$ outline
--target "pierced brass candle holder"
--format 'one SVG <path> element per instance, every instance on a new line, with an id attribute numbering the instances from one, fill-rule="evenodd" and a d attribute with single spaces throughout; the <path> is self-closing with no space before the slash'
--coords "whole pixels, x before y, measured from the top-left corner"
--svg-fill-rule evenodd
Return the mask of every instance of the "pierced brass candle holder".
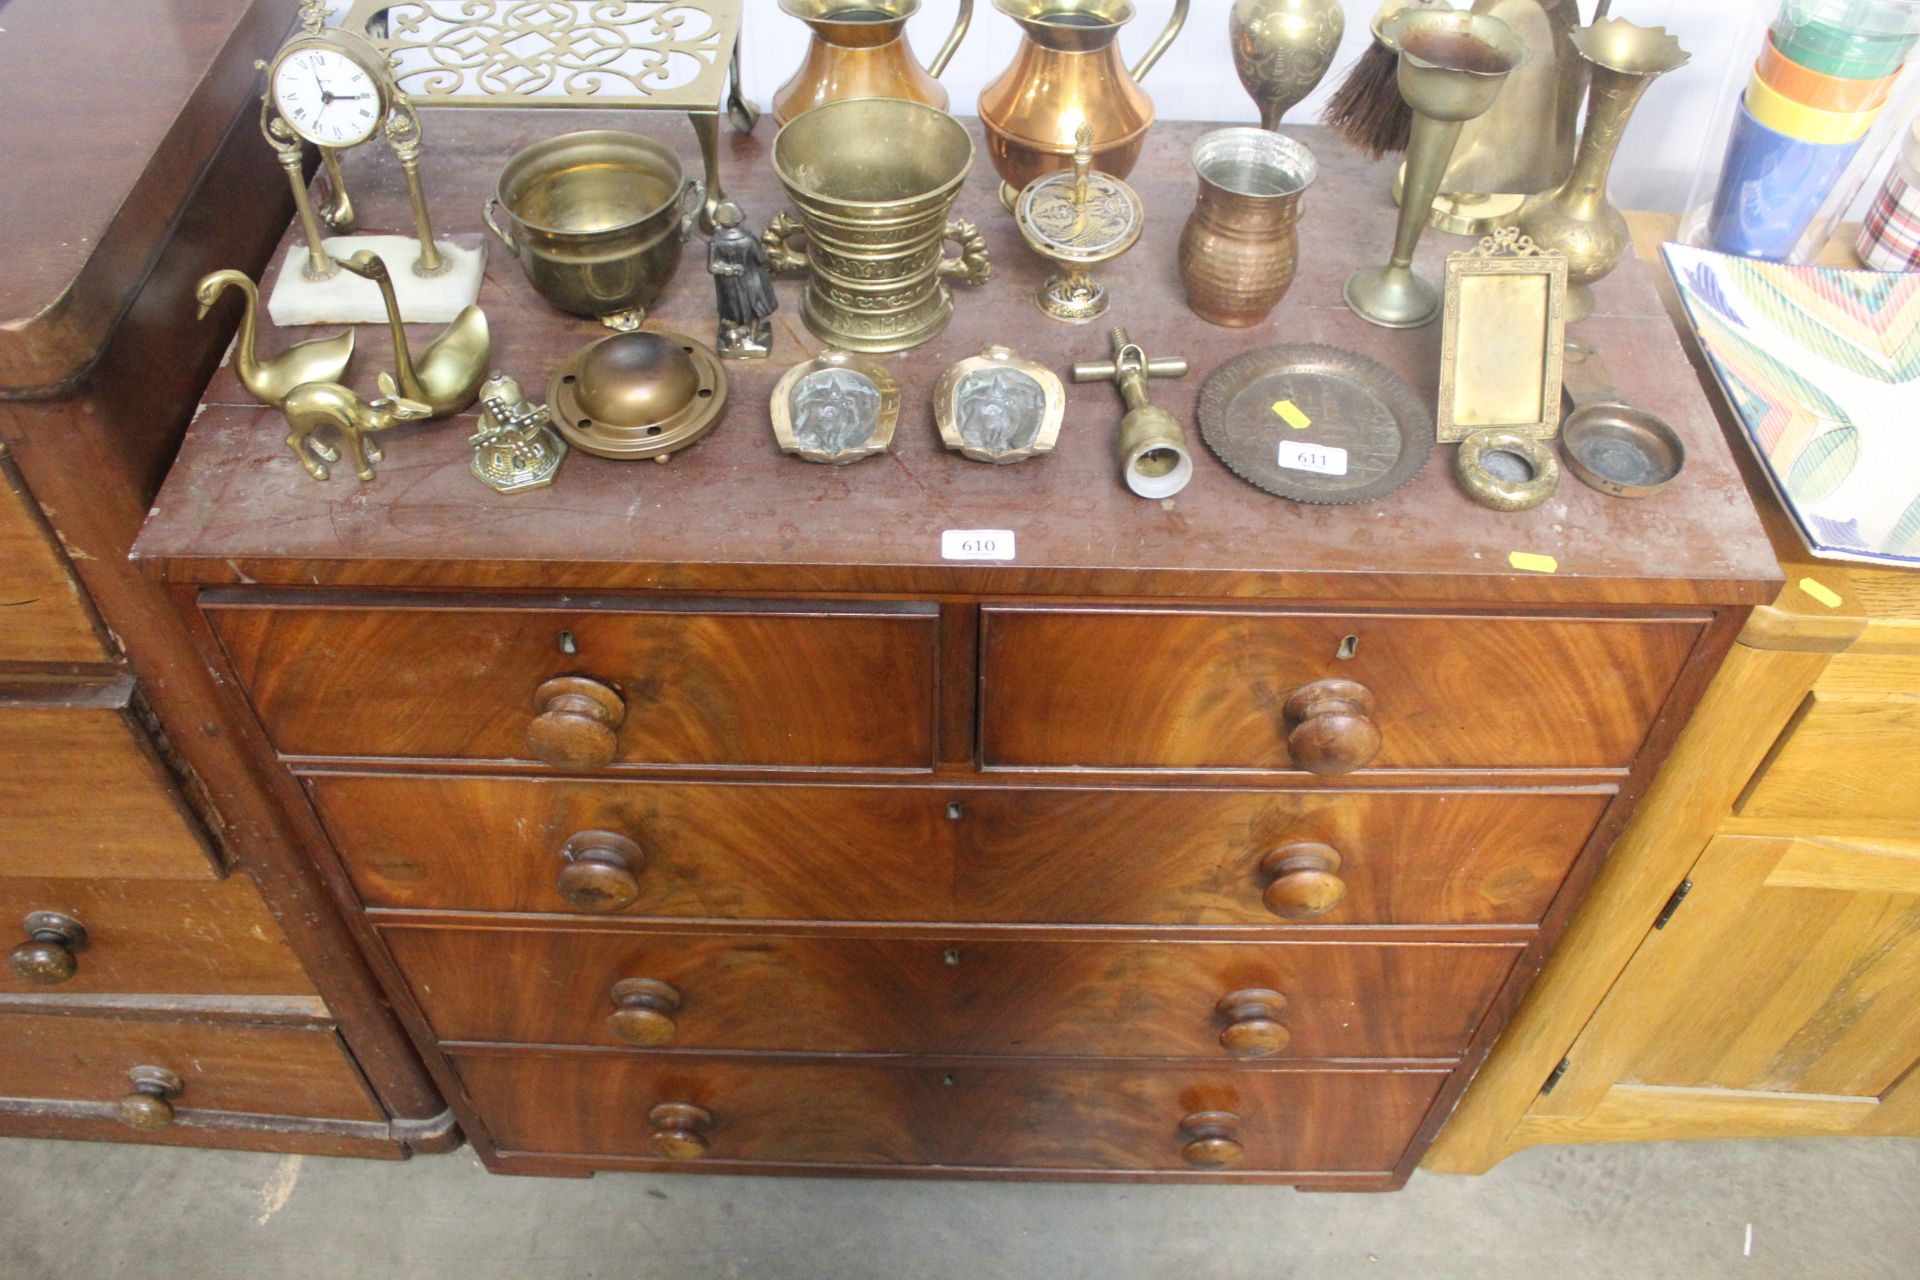
<path id="1" fill-rule="evenodd" d="M 1091 268 L 1120 257 L 1138 241 L 1144 225 L 1144 203 L 1122 179 L 1093 170 L 1093 128 L 1085 123 L 1079 127 L 1072 171 L 1037 176 L 1021 193 L 1013 210 L 1023 238 L 1036 253 L 1056 264 L 1057 271 L 1043 285 L 1035 302 L 1052 319 L 1071 324 L 1086 324 L 1106 314 L 1110 303 L 1106 289 L 1089 273 Z"/>

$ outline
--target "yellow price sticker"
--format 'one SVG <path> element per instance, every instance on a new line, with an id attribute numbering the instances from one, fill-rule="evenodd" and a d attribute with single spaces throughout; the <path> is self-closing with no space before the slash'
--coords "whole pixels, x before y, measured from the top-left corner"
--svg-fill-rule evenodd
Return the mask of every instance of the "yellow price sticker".
<path id="1" fill-rule="evenodd" d="M 1802 579 L 1798 584 L 1801 590 L 1815 600 L 1829 608 L 1839 608 L 1843 603 L 1842 597 L 1830 588 L 1814 579 L 1808 577 Z"/>
<path id="2" fill-rule="evenodd" d="M 1557 572 L 1558 566 L 1557 559 L 1553 556 L 1535 553 L 1515 551 L 1508 554 L 1508 561 L 1511 567 L 1521 571 L 1551 574 Z"/>
<path id="3" fill-rule="evenodd" d="M 1272 412 L 1278 416 L 1291 428 L 1297 430 L 1307 430 L 1312 424 L 1310 417 L 1289 399 L 1282 399 L 1271 406 Z"/>

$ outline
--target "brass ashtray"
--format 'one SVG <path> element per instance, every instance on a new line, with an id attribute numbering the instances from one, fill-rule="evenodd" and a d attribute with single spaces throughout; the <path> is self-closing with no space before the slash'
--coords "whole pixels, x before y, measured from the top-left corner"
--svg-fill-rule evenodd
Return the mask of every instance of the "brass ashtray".
<path id="1" fill-rule="evenodd" d="M 885 451 L 890 445 L 899 416 L 902 395 L 896 379 L 875 361 L 848 352 L 829 350 L 788 370 L 774 386 L 770 407 L 773 430 L 782 450 L 807 461 L 832 465 L 845 465 Z"/>
<path id="2" fill-rule="evenodd" d="M 718 423 L 727 399 L 727 379 L 716 351 L 686 335 L 665 331 L 636 331 L 613 334 L 587 345 L 558 370 L 550 386 L 548 402 L 554 424 L 570 445 L 597 456 L 618 459 L 652 458 L 665 463 L 672 454 L 700 439 Z"/>
<path id="3" fill-rule="evenodd" d="M 1561 468 L 1545 443 L 1525 430 L 1514 428 L 1485 428 L 1468 435 L 1461 443 L 1456 457 L 1456 473 L 1469 495 L 1481 505 L 1502 512 L 1521 512 L 1542 504 L 1557 491 Z"/>
<path id="4" fill-rule="evenodd" d="M 996 345 L 947 369 L 935 387 L 934 402 L 936 420 L 945 446 L 974 461 L 1006 465 L 1052 451 L 1058 439 L 1065 413 L 1064 385 L 1050 369 L 1025 359 L 1009 348 Z"/>

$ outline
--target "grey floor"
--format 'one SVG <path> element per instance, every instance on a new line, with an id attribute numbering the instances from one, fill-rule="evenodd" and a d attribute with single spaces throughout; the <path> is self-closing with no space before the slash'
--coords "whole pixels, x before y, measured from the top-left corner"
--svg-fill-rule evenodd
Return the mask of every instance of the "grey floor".
<path id="1" fill-rule="evenodd" d="M 1920 1140 L 1835 1139 L 1532 1149 L 1477 1179 L 1420 1175 L 1394 1195 L 1304 1195 L 1286 1189 L 1139 1187 L 601 1175 L 590 1180 L 489 1177 L 468 1151 L 399 1164 L 130 1146 L 0 1140 L 0 1275 L 45 1280 L 173 1277 L 358 1280 L 453 1277 L 457 1280 L 698 1280 L 709 1277 L 845 1280 L 1019 1277 L 1184 1280 L 1315 1277 L 1595 1280 L 1649 1277 L 1838 1280 L 1920 1277 Z"/>

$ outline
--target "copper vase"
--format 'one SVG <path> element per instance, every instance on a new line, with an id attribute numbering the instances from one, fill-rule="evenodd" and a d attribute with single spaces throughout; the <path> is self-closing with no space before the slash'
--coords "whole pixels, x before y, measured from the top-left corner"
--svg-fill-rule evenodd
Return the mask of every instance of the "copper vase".
<path id="1" fill-rule="evenodd" d="M 1199 180 L 1199 197 L 1179 239 L 1178 268 L 1191 310 L 1202 319 L 1221 326 L 1244 327 L 1262 322 L 1283 298 L 1294 280 L 1298 261 L 1297 225 L 1303 194 L 1317 174 L 1317 162 L 1306 146 L 1277 133 L 1245 127 L 1223 129 L 1206 134 L 1195 143 L 1191 158 Z"/>
<path id="2" fill-rule="evenodd" d="M 945 111 L 950 96 L 937 79 L 957 50 L 970 25 L 973 0 L 959 0 L 954 25 L 931 63 L 923 69 L 905 37 L 906 23 L 920 10 L 922 0 L 779 0 L 782 12 L 807 24 L 812 31 L 805 58 L 792 77 L 776 92 L 773 102 L 775 121 L 783 126 L 807 110 L 836 101 L 871 98 L 893 98 L 919 102 Z"/>

